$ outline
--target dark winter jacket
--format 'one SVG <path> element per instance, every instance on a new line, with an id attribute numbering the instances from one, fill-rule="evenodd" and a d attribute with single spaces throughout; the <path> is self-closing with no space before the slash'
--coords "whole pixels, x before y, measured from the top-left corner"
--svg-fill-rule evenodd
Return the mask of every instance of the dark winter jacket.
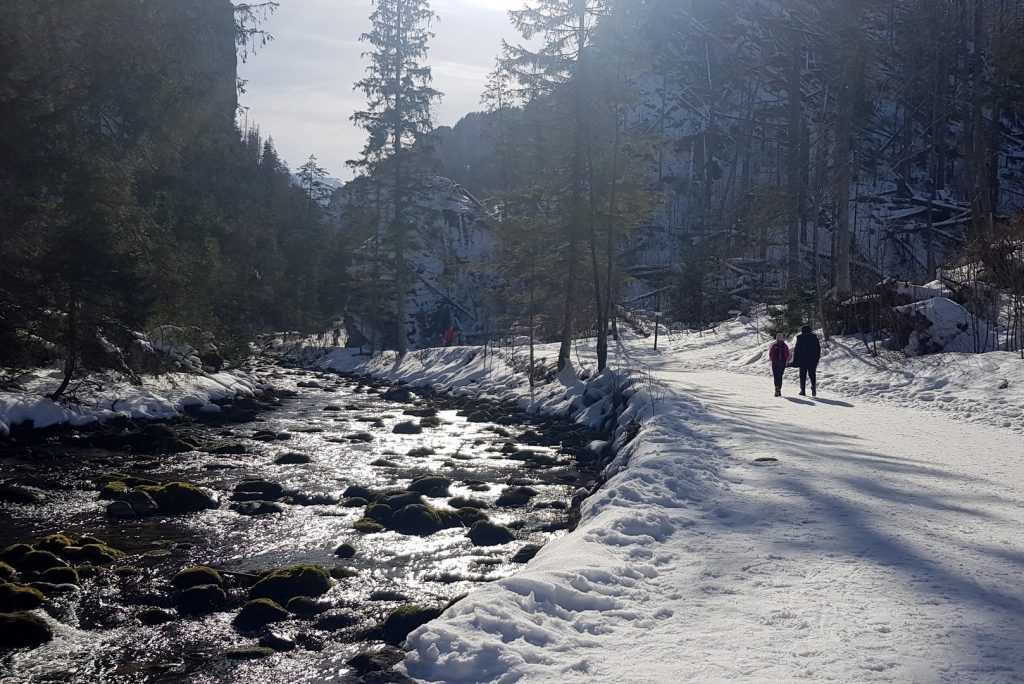
<path id="1" fill-rule="evenodd" d="M 788 345 L 784 342 L 776 342 L 771 345 L 769 352 L 769 361 L 774 366 L 787 366 L 791 358 L 791 353 Z"/>
<path id="2" fill-rule="evenodd" d="M 818 365 L 821 354 L 821 349 L 818 337 L 814 335 L 809 326 L 804 326 L 802 333 L 797 336 L 793 356 L 793 365 L 802 368 L 814 368 Z"/>

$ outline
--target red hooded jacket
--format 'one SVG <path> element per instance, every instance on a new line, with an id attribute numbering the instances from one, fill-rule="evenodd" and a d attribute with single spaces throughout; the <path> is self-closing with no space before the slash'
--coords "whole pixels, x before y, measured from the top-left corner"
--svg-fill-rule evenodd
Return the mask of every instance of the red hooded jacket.
<path id="1" fill-rule="evenodd" d="M 770 362 L 773 366 L 778 365 L 786 366 L 792 358 L 792 353 L 786 343 L 777 341 L 770 346 L 769 355 Z"/>

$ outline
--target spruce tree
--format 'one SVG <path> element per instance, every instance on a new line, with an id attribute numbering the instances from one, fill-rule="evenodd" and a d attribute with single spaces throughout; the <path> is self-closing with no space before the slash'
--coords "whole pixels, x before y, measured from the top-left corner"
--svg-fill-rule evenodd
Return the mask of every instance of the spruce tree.
<path id="1" fill-rule="evenodd" d="M 560 372 L 569 361 L 577 306 L 576 286 L 582 241 L 587 231 L 585 161 L 586 156 L 585 103 L 587 84 L 586 75 L 587 53 L 597 19 L 608 11 L 603 0 L 538 0 L 520 10 L 508 12 L 513 24 L 527 41 L 539 36 L 544 43 L 538 50 L 531 50 L 523 46 L 505 45 L 504 67 L 516 76 L 530 97 L 543 96 L 563 86 L 569 89 L 571 113 L 569 117 L 572 129 L 569 137 L 572 142 L 565 179 L 569 194 L 566 228 L 564 303 L 561 339 L 557 364 Z"/>
<path id="2" fill-rule="evenodd" d="M 408 266 L 405 261 L 410 219 L 410 189 L 416 173 L 416 157 L 422 150 L 417 144 L 432 130 L 432 108 L 442 94 L 429 86 L 432 80 L 430 67 L 425 64 L 428 41 L 433 35 L 429 27 L 436 17 L 426 0 L 374 0 L 371 30 L 360 37 L 361 42 L 369 43 L 367 75 L 355 84 L 367 96 L 367 109 L 355 112 L 350 119 L 367 130 L 369 135 L 361 157 L 354 165 L 386 178 L 391 190 L 390 235 L 394 250 L 394 270 L 397 350 L 403 354 L 406 348 L 406 298 L 409 285 Z"/>

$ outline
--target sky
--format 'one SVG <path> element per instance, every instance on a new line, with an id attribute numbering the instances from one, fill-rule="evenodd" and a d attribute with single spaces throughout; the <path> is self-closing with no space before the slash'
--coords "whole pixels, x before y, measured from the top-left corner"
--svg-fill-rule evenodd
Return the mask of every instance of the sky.
<path id="1" fill-rule="evenodd" d="M 364 95 L 352 87 L 363 76 L 366 64 L 360 55 L 367 48 L 357 39 L 369 28 L 370 0 L 280 0 L 280 6 L 264 25 L 275 39 L 239 65 L 240 77 L 249 81 L 240 101 L 250 122 L 259 124 L 264 135 L 272 137 L 281 157 L 294 169 L 314 154 L 330 176 L 348 179 L 353 175 L 344 162 L 358 157 L 365 141 L 365 132 L 348 121 L 353 111 L 365 107 Z M 429 45 L 428 61 L 433 70 L 434 86 L 445 94 L 435 113 L 436 125 L 453 125 L 465 114 L 480 109 L 479 98 L 503 38 L 515 44 L 520 38 L 508 21 L 507 10 L 520 8 L 523 0 L 433 0 L 430 5 L 441 21 L 432 28 L 436 34 Z"/>

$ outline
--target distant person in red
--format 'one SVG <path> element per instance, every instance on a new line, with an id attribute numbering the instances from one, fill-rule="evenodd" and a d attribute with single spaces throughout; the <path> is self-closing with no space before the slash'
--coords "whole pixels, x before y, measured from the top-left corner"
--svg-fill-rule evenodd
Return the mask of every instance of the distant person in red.
<path id="1" fill-rule="evenodd" d="M 783 376 L 785 370 L 792 358 L 792 354 L 788 346 L 784 340 L 784 334 L 778 333 L 775 341 L 770 348 L 769 353 L 769 360 L 771 364 L 774 378 L 775 392 L 776 397 L 781 396 L 781 391 Z"/>
<path id="2" fill-rule="evenodd" d="M 443 342 L 443 346 L 447 347 L 455 345 L 457 340 L 457 334 L 453 327 L 450 326 L 443 334 L 442 338 Z"/>

